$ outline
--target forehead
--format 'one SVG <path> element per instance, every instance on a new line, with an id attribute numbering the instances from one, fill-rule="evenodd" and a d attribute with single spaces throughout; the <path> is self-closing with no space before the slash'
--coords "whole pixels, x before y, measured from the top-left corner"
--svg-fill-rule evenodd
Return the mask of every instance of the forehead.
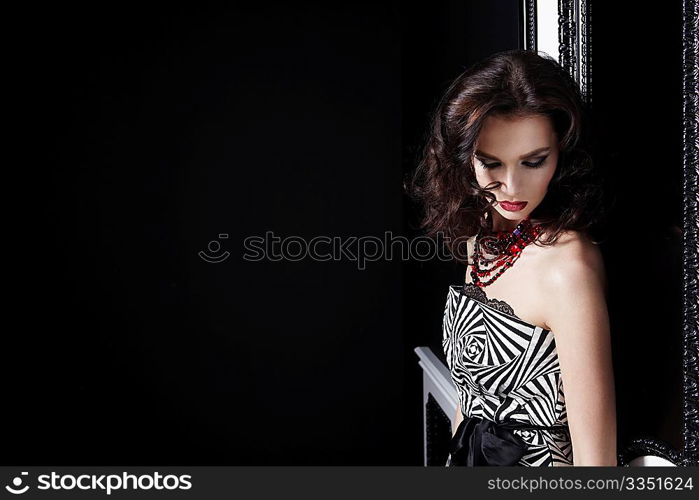
<path id="1" fill-rule="evenodd" d="M 477 141 L 477 148 L 485 152 L 505 158 L 516 157 L 531 150 L 541 147 L 553 147 L 556 143 L 556 135 L 549 117 L 544 115 L 537 114 L 524 116 L 507 116 L 491 115 L 485 119 Z"/>

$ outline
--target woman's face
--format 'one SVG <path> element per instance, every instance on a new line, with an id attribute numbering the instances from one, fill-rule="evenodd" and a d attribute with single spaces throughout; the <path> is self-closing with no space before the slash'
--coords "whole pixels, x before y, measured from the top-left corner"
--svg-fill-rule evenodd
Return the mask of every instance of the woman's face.
<path id="1" fill-rule="evenodd" d="M 518 222 L 528 216 L 542 201 L 547 191 L 549 183 L 555 172 L 559 151 L 557 137 L 550 120 L 547 116 L 538 114 L 521 117 L 490 116 L 486 118 L 478 139 L 473 162 L 477 182 L 483 188 L 495 181 L 502 183 L 498 188 L 491 190 L 496 197 L 494 220 L 494 227 L 512 228 L 516 225 L 507 221 Z M 521 202 L 511 206 L 508 202 Z"/>

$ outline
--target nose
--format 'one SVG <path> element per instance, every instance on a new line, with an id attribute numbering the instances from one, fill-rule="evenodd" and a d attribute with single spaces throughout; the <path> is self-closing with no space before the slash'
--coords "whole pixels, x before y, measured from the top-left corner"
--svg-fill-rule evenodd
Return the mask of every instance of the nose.
<path id="1" fill-rule="evenodd" d="M 515 198 L 515 195 L 520 192 L 522 180 L 519 169 L 509 167 L 504 170 L 504 172 L 499 180 L 502 184 L 500 189 L 504 194 L 510 198 Z"/>

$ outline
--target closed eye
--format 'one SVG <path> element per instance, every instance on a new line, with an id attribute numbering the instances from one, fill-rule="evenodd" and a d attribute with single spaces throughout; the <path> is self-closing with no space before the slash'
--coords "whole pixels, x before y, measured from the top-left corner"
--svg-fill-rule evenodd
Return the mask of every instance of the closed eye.
<path id="1" fill-rule="evenodd" d="M 529 167 L 533 168 L 537 168 L 541 166 L 545 161 L 548 157 L 549 156 L 546 156 L 541 158 L 537 161 L 532 163 L 533 162 L 522 162 Z"/>
<path id="2" fill-rule="evenodd" d="M 524 165 L 531 168 L 537 168 L 541 166 L 545 161 L 548 157 L 548 155 L 541 158 L 535 162 L 523 162 Z M 496 168 L 502 164 L 499 162 L 486 163 L 481 159 L 479 158 L 482 164 L 484 169 L 489 169 Z"/>

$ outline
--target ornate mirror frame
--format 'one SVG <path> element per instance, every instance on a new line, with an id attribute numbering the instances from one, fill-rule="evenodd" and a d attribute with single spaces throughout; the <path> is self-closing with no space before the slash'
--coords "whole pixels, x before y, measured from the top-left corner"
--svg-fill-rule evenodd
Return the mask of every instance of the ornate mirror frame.
<path id="1" fill-rule="evenodd" d="M 682 428 L 683 450 L 676 450 L 661 441 L 651 438 L 634 439 L 619 452 L 619 464 L 626 467 L 634 458 L 648 455 L 660 457 L 676 465 L 686 466 L 699 464 L 699 227 L 699 187 L 697 183 L 699 164 L 699 121 L 697 113 L 699 102 L 699 0 L 683 0 L 683 62 L 682 66 L 683 90 L 683 251 L 682 256 L 683 278 L 682 286 L 683 380 Z M 592 105 L 592 22 L 591 0 L 522 0 L 523 17 L 522 36 L 525 49 L 542 51 L 558 59 L 579 84 L 583 98 L 588 106 Z M 558 47 L 545 37 L 558 32 Z M 557 11 L 557 16 L 550 15 Z"/>

